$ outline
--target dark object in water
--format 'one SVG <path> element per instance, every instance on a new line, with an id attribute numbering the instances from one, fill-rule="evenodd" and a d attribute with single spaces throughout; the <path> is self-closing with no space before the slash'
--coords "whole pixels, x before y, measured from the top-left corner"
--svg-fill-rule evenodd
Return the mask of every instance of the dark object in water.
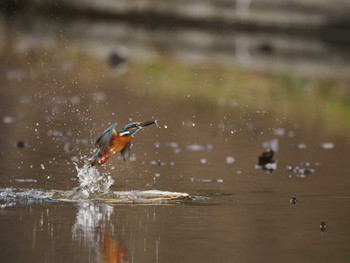
<path id="1" fill-rule="evenodd" d="M 325 232 L 326 228 L 327 228 L 327 226 L 324 220 L 322 220 L 320 224 L 320 230 L 323 232 Z"/>
<path id="2" fill-rule="evenodd" d="M 273 160 L 274 152 L 273 150 L 269 150 L 262 153 L 261 156 L 258 157 L 258 166 L 262 168 L 263 170 L 267 170 L 267 171 L 271 172 L 276 169 L 276 166 L 277 168 L 274 158 Z"/>
<path id="3" fill-rule="evenodd" d="M 108 60 L 108 62 L 111 68 L 116 68 L 125 62 L 126 60 L 125 58 L 114 52 L 110 55 L 110 56 Z"/>
<path id="4" fill-rule="evenodd" d="M 262 45 L 261 43 L 259 47 L 258 45 L 258 50 L 262 53 L 268 55 L 270 55 L 274 53 L 275 51 L 275 49 L 271 43 L 262 43 Z"/>
<path id="5" fill-rule="evenodd" d="M 19 140 L 16 145 L 17 147 L 22 149 L 23 148 L 25 147 L 25 142 L 21 140 Z"/>
<path id="6" fill-rule="evenodd" d="M 274 162 L 273 158 L 274 154 L 274 151 L 272 150 L 268 150 L 270 151 L 263 152 L 261 156 L 259 156 L 259 163 L 257 163 L 261 166 L 264 166 L 265 164 Z"/>
<path id="7" fill-rule="evenodd" d="M 296 204 L 297 200 L 295 196 L 292 196 L 291 200 L 290 198 L 290 203 L 294 205 Z"/>

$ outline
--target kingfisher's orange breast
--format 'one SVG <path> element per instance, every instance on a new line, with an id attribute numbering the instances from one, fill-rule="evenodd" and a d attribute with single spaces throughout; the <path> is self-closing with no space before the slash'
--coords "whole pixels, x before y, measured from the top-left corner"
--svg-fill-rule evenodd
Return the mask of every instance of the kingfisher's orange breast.
<path id="1" fill-rule="evenodd" d="M 115 154 L 119 152 L 131 141 L 132 137 L 130 136 L 118 136 L 116 132 L 114 135 L 114 133 L 113 132 L 112 137 L 108 150 L 110 154 Z"/>

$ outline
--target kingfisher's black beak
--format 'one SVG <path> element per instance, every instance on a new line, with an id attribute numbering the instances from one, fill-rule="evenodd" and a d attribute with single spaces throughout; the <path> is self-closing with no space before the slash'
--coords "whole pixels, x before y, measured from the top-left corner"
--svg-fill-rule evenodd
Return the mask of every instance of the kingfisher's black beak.
<path id="1" fill-rule="evenodd" d="M 143 128 L 144 127 L 157 123 L 158 120 L 147 120 L 149 121 L 145 121 L 140 124 L 139 127 Z"/>

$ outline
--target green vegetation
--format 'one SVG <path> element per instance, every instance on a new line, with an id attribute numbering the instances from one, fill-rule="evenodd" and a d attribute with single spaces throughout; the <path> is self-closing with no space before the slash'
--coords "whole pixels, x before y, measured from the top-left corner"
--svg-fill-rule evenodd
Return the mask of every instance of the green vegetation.
<path id="1" fill-rule="evenodd" d="M 193 98 L 199 99 L 213 105 L 223 104 L 229 106 L 231 101 L 236 101 L 241 105 L 248 106 L 250 110 L 263 110 L 272 112 L 279 116 L 286 117 L 311 126 L 315 123 L 320 123 L 324 129 L 347 133 L 350 131 L 350 92 L 348 88 L 350 81 L 345 79 L 323 79 L 298 77 L 287 74 L 278 74 L 255 72 L 215 67 L 209 68 L 187 66 L 178 62 L 167 59 L 161 59 L 151 64 L 132 63 L 130 71 L 124 77 L 131 86 L 145 88 L 152 92 L 178 98 L 185 97 L 189 95 Z"/>

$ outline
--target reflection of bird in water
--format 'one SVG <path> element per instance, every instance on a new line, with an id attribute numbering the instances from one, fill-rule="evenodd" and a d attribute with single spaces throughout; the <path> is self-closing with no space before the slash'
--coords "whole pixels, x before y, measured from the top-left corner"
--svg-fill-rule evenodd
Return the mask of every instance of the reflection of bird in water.
<path id="1" fill-rule="evenodd" d="M 98 146 L 98 151 L 92 159 L 91 165 L 99 164 L 100 165 L 106 163 L 111 156 L 119 152 L 120 152 L 125 161 L 129 157 L 131 144 L 130 142 L 136 132 L 145 127 L 152 124 L 157 123 L 157 120 L 151 120 L 143 122 L 132 122 L 124 126 L 125 127 L 117 132 L 116 127 L 117 123 L 112 125 L 102 133 L 96 141 L 95 145 Z"/>
<path id="2" fill-rule="evenodd" d="M 126 263 L 128 262 L 126 252 L 126 248 L 120 244 L 120 243 L 113 239 L 108 236 L 102 228 L 99 232 L 100 236 L 100 246 L 102 254 L 103 260 L 102 262 L 107 263 Z"/>

